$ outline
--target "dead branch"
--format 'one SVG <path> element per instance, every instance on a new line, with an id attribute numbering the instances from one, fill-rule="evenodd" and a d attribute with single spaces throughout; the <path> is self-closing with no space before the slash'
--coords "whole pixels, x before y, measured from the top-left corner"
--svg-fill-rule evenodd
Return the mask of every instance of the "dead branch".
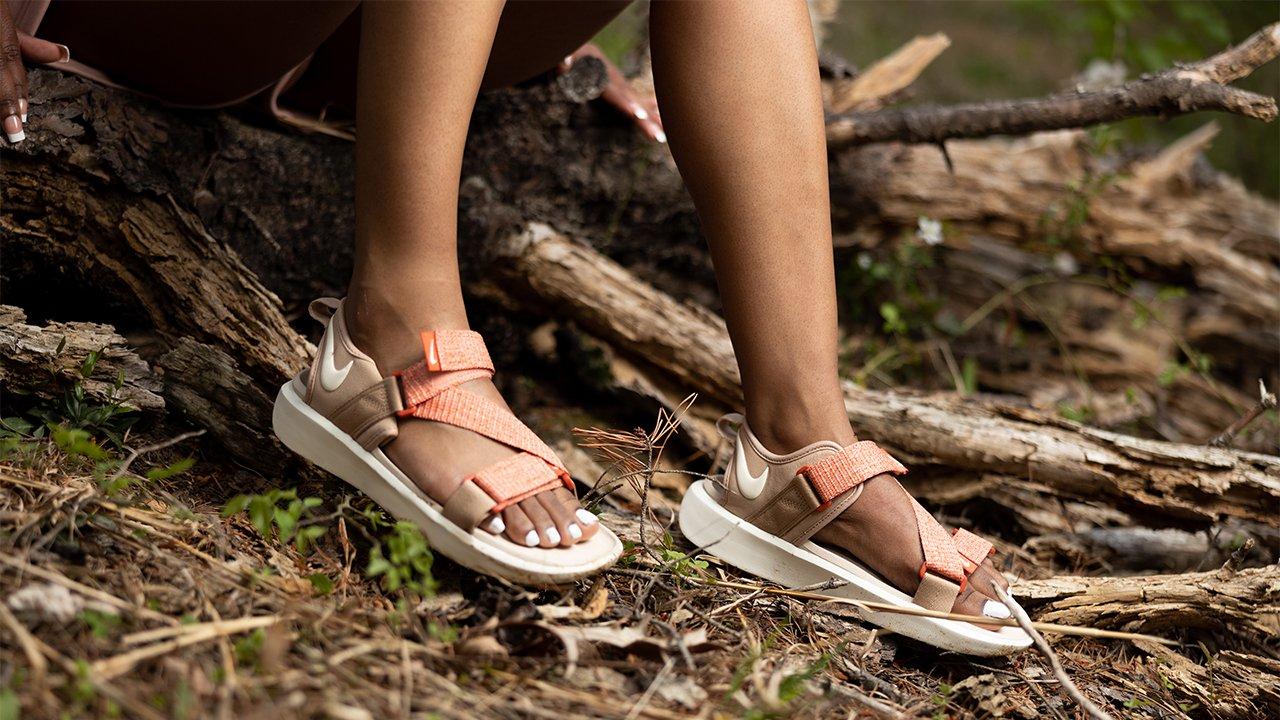
<path id="1" fill-rule="evenodd" d="M 1177 67 L 1102 91 L 1064 93 L 1043 98 L 966 104 L 943 107 L 914 107 L 845 114 L 827 120 L 827 143 L 833 150 L 886 141 L 938 144 L 950 139 L 987 137 L 993 135 L 1023 135 L 1041 131 L 1082 127 L 1140 116 L 1170 116 L 1202 111 L 1222 111 L 1270 122 L 1277 116 L 1276 100 L 1224 84 L 1245 76 L 1280 53 L 1280 24 L 1271 24 L 1237 46 L 1191 66 Z"/>
<path id="2" fill-rule="evenodd" d="M 1259 400 L 1240 418 L 1220 434 L 1212 439 L 1209 444 L 1213 446 L 1222 447 L 1228 446 L 1237 433 L 1246 427 L 1265 411 L 1269 409 L 1274 409 L 1277 405 L 1277 395 L 1268 392 L 1263 380 L 1259 379 Z"/>
<path id="3" fill-rule="evenodd" d="M 1280 634 L 1276 618 L 1280 608 L 1280 567 L 1271 565 L 1263 568 L 1241 570 L 1225 578 L 1220 577 L 1218 570 L 1194 573 L 1140 577 L 1090 577 L 1066 576 L 1017 582 L 1012 588 L 1013 594 L 1037 620 L 1102 628 L 1113 628 L 1158 635 L 1191 629 L 1224 631 L 1232 634 L 1249 633 L 1271 638 Z"/>

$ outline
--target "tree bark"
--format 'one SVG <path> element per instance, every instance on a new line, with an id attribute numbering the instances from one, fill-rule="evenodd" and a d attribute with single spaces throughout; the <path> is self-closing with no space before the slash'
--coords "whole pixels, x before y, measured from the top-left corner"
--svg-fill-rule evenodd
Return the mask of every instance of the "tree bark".
<path id="1" fill-rule="evenodd" d="M 164 410 L 165 404 L 160 394 L 161 384 L 148 366 L 111 327 L 86 322 L 51 323 L 41 326 L 27 324 L 25 313 L 16 307 L 0 304 L 0 386 L 5 392 L 56 399 L 79 383 L 86 398 L 100 404 L 114 403 L 133 410 L 155 413 Z M 98 356 L 91 369 L 85 364 L 95 352 Z"/>

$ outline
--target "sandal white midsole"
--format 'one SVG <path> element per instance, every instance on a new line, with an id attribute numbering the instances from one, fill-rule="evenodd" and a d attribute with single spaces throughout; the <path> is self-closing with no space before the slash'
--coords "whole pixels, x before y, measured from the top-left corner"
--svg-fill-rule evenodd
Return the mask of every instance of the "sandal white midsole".
<path id="1" fill-rule="evenodd" d="M 477 528 L 469 533 L 445 518 L 440 507 L 392 464 L 380 450 L 366 451 L 347 434 L 306 404 L 290 382 L 281 387 L 274 405 L 273 426 L 276 434 L 287 447 L 366 494 L 393 516 L 413 522 L 422 530 L 432 549 L 475 571 L 527 584 L 560 584 L 590 575 L 611 565 L 621 555 L 622 545 L 615 535 L 603 524 L 591 539 L 565 548 L 526 548 Z"/>
<path id="2" fill-rule="evenodd" d="M 786 587 L 800 587 L 824 582 L 834 578 L 848 584 L 823 592 L 838 597 L 913 607 L 911 597 L 887 583 L 854 561 L 810 542 L 796 545 L 764 531 L 725 509 L 718 499 L 722 490 L 708 479 L 693 484 L 684 495 L 679 515 L 679 525 L 685 537 L 702 549 L 743 570 Z M 1012 654 L 1029 646 L 1032 639 L 1019 628 L 1005 627 L 996 633 L 966 622 L 886 612 L 863 612 L 865 620 L 887 629 L 943 649 L 979 656 L 992 656 Z"/>

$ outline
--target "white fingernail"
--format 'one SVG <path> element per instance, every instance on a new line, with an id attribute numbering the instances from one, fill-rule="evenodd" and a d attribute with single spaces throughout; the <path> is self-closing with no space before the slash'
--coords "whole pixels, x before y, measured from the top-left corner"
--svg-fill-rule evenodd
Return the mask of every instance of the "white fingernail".
<path id="1" fill-rule="evenodd" d="M 664 131 L 658 131 L 655 138 L 659 143 L 667 143 L 667 137 Z"/>
<path id="2" fill-rule="evenodd" d="M 496 534 L 502 533 L 505 529 L 505 523 L 501 517 L 502 516 L 494 516 L 490 521 L 488 525 L 490 531 Z"/>
<path id="3" fill-rule="evenodd" d="M 547 538 L 553 545 L 561 543 L 561 537 L 557 530 L 553 527 L 546 529 L 544 533 Z"/>
<path id="4" fill-rule="evenodd" d="M 21 121 L 25 124 L 26 123 L 28 118 L 28 114 L 27 113 L 23 113 L 20 117 Z"/>
<path id="5" fill-rule="evenodd" d="M 15 144 L 24 140 L 25 138 L 25 131 L 20 131 L 16 133 L 10 133 L 6 132 L 7 139 L 11 142 Z"/>
<path id="6" fill-rule="evenodd" d="M 987 600 L 984 605 L 983 610 L 983 615 L 995 618 L 1007 618 L 1011 616 L 1009 608 L 1002 603 L 994 600 Z"/>
<path id="7" fill-rule="evenodd" d="M 583 508 L 578 508 L 575 512 L 576 518 L 585 525 L 592 525 L 597 522 L 597 518 L 595 515 Z"/>
<path id="8" fill-rule="evenodd" d="M 567 530 L 572 539 L 576 540 L 582 537 L 583 533 L 580 527 L 575 523 L 571 523 L 567 526 Z"/>
<path id="9" fill-rule="evenodd" d="M 536 530 L 530 530 L 524 540 L 527 547 L 536 547 L 539 543 L 539 537 Z"/>
<path id="10" fill-rule="evenodd" d="M 649 114 L 643 107 L 635 106 L 634 113 L 635 117 L 640 120 L 645 120 L 649 118 Z"/>

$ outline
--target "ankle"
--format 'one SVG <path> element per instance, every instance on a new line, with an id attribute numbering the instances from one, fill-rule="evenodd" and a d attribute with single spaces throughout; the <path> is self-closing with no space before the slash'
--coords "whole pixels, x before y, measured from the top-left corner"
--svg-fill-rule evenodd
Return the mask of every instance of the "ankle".
<path id="1" fill-rule="evenodd" d="M 834 441 L 843 446 L 853 442 L 856 437 L 842 405 L 829 403 L 812 406 L 794 400 L 770 405 L 748 406 L 747 421 L 753 433 L 768 450 L 777 454 L 787 454 L 818 441 Z"/>
<path id="2" fill-rule="evenodd" d="M 459 289 L 446 286 L 433 292 L 427 287 L 397 289 L 392 282 L 367 283 L 354 278 L 343 306 L 344 318 L 353 342 L 373 359 L 384 373 L 401 369 L 420 359 L 422 353 L 419 334 L 422 330 L 469 329 Z"/>

